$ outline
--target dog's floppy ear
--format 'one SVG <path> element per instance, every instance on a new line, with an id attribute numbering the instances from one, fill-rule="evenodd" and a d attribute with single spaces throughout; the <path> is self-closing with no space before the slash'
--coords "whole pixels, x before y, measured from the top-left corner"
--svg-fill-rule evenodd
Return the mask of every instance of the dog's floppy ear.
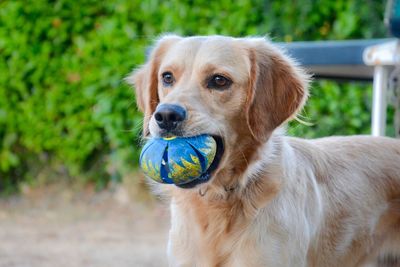
<path id="1" fill-rule="evenodd" d="M 134 70 L 126 79 L 127 83 L 134 86 L 136 95 L 137 107 L 144 113 L 143 128 L 143 135 L 145 136 L 149 135 L 149 131 L 148 124 L 152 114 L 153 114 L 159 102 L 158 89 L 158 73 L 161 60 L 164 54 L 170 45 L 180 39 L 180 37 L 173 35 L 167 35 L 160 38 L 155 44 L 146 63 L 137 69 Z"/>
<path id="2" fill-rule="evenodd" d="M 247 101 L 247 123 L 254 137 L 263 143 L 269 136 L 273 130 L 296 115 L 299 110 L 303 107 L 308 95 L 308 77 L 292 60 L 263 38 L 252 38 L 246 40 L 250 46 L 249 53 L 251 64 L 250 78 Z"/>

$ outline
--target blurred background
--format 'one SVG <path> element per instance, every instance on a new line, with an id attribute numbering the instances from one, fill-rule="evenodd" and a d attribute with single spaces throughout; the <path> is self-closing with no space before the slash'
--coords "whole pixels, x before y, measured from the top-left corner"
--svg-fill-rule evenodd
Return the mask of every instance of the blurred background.
<path id="1" fill-rule="evenodd" d="M 133 0 L 102 1 L 90 0 L 0 0 L 0 266 L 56 266 L 101 266 L 163 266 L 168 214 L 148 193 L 143 177 L 137 171 L 142 115 L 137 109 L 133 90 L 122 81 L 130 71 L 144 62 L 146 49 L 159 34 L 170 32 L 187 36 L 218 34 L 237 36 L 268 35 L 273 41 L 280 42 L 382 38 L 388 36 L 383 21 L 385 2 L 381 0 L 306 0 L 288 1 L 256 0 L 216 1 L 194 0 L 189 1 Z M 309 138 L 331 135 L 367 134 L 370 130 L 372 94 L 371 82 L 339 82 L 317 80 L 312 83 L 311 96 L 301 118 L 312 125 L 293 122 L 289 125 L 288 134 Z M 393 111 L 389 109 L 388 120 L 393 117 Z M 388 127 L 389 134 L 393 134 L 393 128 Z"/>

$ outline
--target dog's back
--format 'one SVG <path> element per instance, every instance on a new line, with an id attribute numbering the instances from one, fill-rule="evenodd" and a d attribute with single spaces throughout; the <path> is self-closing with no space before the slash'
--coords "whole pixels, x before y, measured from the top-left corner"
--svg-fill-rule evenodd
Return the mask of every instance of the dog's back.
<path id="1" fill-rule="evenodd" d="M 310 140 L 305 140 L 294 138 L 289 139 L 300 159 L 304 159 L 304 164 L 311 164 L 320 192 L 324 208 L 322 227 L 316 237 L 315 247 L 309 255 L 313 266 L 329 266 L 329 261 L 338 263 L 339 255 L 346 251 L 350 251 L 343 259 L 343 263 L 348 263 L 359 258 L 358 262 L 374 262 L 383 266 L 396 266 L 396 258 L 400 253 L 400 140 L 382 137 L 356 136 L 354 137 L 333 137 Z M 324 248 L 330 252 L 321 257 L 320 247 Z"/>

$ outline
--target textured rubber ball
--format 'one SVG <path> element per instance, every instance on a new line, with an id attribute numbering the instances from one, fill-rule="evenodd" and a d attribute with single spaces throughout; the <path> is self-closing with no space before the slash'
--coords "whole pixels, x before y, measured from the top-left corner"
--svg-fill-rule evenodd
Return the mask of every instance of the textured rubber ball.
<path id="1" fill-rule="evenodd" d="M 188 137 L 154 138 L 149 140 L 143 148 L 140 157 L 140 166 L 146 176 L 158 182 L 163 183 L 180 185 L 188 183 L 197 179 L 207 172 L 216 155 L 217 145 L 213 137 L 209 135 L 198 135 L 200 136 Z"/>

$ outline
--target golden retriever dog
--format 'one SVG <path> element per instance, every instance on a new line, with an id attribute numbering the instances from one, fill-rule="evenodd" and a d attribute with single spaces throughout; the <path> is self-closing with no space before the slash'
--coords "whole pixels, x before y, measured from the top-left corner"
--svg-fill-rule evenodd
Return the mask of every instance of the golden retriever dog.
<path id="1" fill-rule="evenodd" d="M 135 86 L 138 106 L 144 113 L 143 133 L 145 137 L 186 136 L 209 134 L 219 140 L 219 162 L 206 183 L 195 182 L 184 188 L 173 185 L 158 184 L 159 190 L 170 197 L 171 224 L 167 254 L 170 266 L 210 267 L 297 266 L 332 267 L 376 266 L 379 255 L 387 255 L 386 251 L 399 249 L 400 239 L 400 140 L 382 137 L 361 136 L 333 137 L 309 140 L 285 136 L 284 126 L 287 121 L 294 118 L 306 101 L 308 94 L 308 76 L 280 49 L 264 38 L 236 38 L 220 36 L 198 37 L 182 37 L 167 34 L 157 41 L 146 63 L 131 74 L 126 80 Z M 162 106 L 168 113 L 163 124 L 155 115 Z"/>

